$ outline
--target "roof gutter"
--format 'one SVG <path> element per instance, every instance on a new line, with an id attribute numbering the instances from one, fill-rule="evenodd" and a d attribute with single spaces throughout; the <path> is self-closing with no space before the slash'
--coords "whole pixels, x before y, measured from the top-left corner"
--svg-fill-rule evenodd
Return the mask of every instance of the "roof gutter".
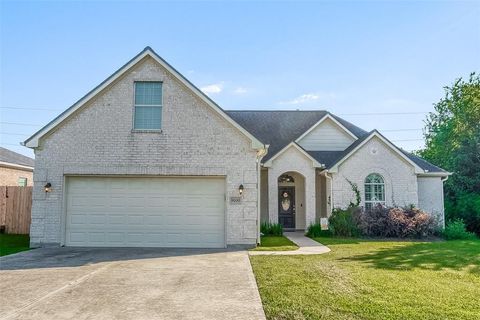
<path id="1" fill-rule="evenodd" d="M 9 168 L 22 170 L 27 171 L 33 171 L 34 169 L 34 167 L 18 164 L 7 162 L 0 161 L 0 167 L 5 167 Z"/>

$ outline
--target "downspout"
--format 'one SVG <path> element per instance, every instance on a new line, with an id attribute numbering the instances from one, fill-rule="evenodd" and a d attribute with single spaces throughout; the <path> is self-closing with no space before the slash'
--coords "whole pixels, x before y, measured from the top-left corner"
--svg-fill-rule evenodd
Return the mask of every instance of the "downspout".
<path id="1" fill-rule="evenodd" d="M 449 176 L 450 175 L 448 175 L 441 178 L 442 182 L 442 198 L 443 214 L 443 228 L 444 230 L 446 225 L 445 220 L 445 210 L 444 193 L 444 187 L 443 183 L 448 180 Z"/>
<path id="2" fill-rule="evenodd" d="M 329 217 L 333 208 L 333 181 L 332 177 L 328 174 L 328 169 L 326 169 L 321 172 L 330 183 L 330 196 L 329 194 L 330 202 L 330 211 L 329 213 L 327 209 L 327 218 Z M 328 206 L 328 201 L 327 204 Z"/>
<path id="3" fill-rule="evenodd" d="M 256 157 L 257 165 L 257 244 L 260 244 L 261 239 L 260 234 L 260 228 L 261 222 L 260 224 L 261 216 L 261 161 L 263 158 L 268 152 L 269 145 L 265 145 L 263 149 L 259 149 L 257 152 L 257 159 Z"/>

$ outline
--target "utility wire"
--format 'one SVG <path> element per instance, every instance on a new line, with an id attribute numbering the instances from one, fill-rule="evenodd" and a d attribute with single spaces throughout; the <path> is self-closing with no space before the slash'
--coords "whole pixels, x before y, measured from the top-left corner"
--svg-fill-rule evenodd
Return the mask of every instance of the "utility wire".
<path id="1" fill-rule="evenodd" d="M 20 136 L 27 136 L 27 134 L 14 133 L 4 132 L 0 132 L 0 135 L 5 135 Z"/>
<path id="2" fill-rule="evenodd" d="M 40 107 L 36 108 L 32 107 L 4 107 L 3 105 L 0 109 L 4 109 L 21 110 L 31 110 L 48 111 L 62 111 L 62 109 L 57 109 L 45 107 Z"/>
<path id="3" fill-rule="evenodd" d="M 395 115 L 420 114 L 426 114 L 430 112 L 426 111 L 423 111 L 425 112 L 386 112 L 380 113 L 382 112 L 374 113 L 349 113 L 337 114 L 340 116 L 368 116 L 387 115 Z"/>
<path id="4" fill-rule="evenodd" d="M 19 142 L 18 144 L 6 143 L 0 142 L 0 145 L 5 145 L 12 146 L 23 147 L 22 144 L 21 146 Z"/>
<path id="5" fill-rule="evenodd" d="M 34 124 L 21 123 L 9 122 L 0 122 L 0 124 L 14 125 L 29 126 L 40 126 L 42 125 Z"/>
<path id="6" fill-rule="evenodd" d="M 389 115 L 397 115 L 418 114 L 426 114 L 430 112 L 428 111 L 417 111 L 415 112 L 382 112 L 360 113 L 347 113 L 337 114 L 340 116 L 368 116 Z M 6 106 L 0 106 L 0 109 L 22 110 L 29 110 L 50 111 L 62 111 L 66 109 L 57 108 L 41 107 L 28 107 Z"/>
<path id="7" fill-rule="evenodd" d="M 393 142 L 400 142 L 415 141 L 424 141 L 424 139 L 402 139 L 400 140 L 390 140 Z"/>

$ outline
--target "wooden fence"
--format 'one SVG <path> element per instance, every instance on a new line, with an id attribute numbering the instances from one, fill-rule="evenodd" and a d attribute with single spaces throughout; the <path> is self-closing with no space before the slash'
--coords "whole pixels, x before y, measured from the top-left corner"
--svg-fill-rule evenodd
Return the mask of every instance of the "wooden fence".
<path id="1" fill-rule="evenodd" d="M 14 234 L 29 234 L 30 230 L 32 199 L 32 187 L 4 186 L 0 186 L 0 227 L 5 226 L 5 233 Z"/>

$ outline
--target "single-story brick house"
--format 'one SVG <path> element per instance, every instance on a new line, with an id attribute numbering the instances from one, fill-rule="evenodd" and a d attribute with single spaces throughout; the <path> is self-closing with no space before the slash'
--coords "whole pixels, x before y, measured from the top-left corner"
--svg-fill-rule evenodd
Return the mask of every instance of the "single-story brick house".
<path id="1" fill-rule="evenodd" d="M 34 159 L 23 155 L 8 149 L 0 147 L 0 186 L 33 186 L 33 178 Z"/>
<path id="2" fill-rule="evenodd" d="M 225 111 L 153 51 L 147 47 L 97 87 L 23 143 L 35 150 L 34 191 L 31 232 L 31 246 L 108 246 L 210 247 L 251 246 L 259 242 L 259 226 L 261 221 L 279 222 L 288 229 L 304 229 L 310 224 L 328 216 L 333 207 L 345 207 L 355 196 L 347 180 L 358 184 L 362 194 L 362 206 L 371 206 L 377 203 L 404 205 L 413 204 L 443 219 L 443 183 L 449 173 L 395 146 L 377 131 L 367 132 L 327 111 Z"/>

